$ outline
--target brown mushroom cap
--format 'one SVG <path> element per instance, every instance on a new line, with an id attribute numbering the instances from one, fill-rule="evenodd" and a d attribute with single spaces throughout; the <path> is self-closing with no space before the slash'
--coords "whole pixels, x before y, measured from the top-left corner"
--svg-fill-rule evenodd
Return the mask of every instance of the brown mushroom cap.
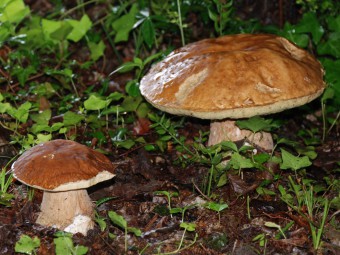
<path id="1" fill-rule="evenodd" d="M 155 107 L 173 114 L 186 115 L 207 119 L 243 118 L 278 112 L 305 104 L 319 96 L 325 88 L 323 77 L 324 72 L 321 65 L 312 55 L 285 39 L 276 35 L 262 34 L 257 35 L 247 34 L 225 36 L 215 39 L 207 39 L 190 44 L 174 51 L 162 61 L 152 67 L 148 74 L 141 79 L 140 89 L 143 96 Z"/>
<path id="2" fill-rule="evenodd" d="M 64 191 L 87 188 L 97 183 L 110 179 L 115 176 L 114 171 L 115 167 L 107 157 L 100 153 L 86 146 L 70 140 L 55 140 L 43 143 L 35 146 L 23 153 L 15 162 L 12 166 L 13 174 L 15 178 L 29 186 L 43 190 L 52 191 Z"/>

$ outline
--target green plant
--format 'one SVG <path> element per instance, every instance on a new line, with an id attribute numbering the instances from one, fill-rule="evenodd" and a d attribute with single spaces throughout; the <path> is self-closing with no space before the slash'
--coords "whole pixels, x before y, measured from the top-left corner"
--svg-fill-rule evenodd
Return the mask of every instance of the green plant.
<path id="1" fill-rule="evenodd" d="M 75 246 L 72 240 L 72 234 L 60 231 L 56 233 L 55 234 L 54 243 L 56 247 L 55 249 L 56 255 L 82 255 L 87 253 L 88 252 L 88 248 L 84 246 L 79 245 Z"/>
<path id="2" fill-rule="evenodd" d="M 13 175 L 10 173 L 9 175 L 5 168 L 2 168 L 1 172 L 0 173 L 0 205 L 9 206 L 11 206 L 11 201 L 14 197 L 14 195 L 7 192 L 11 184 L 13 179 Z M 8 177 L 5 176 L 8 175 Z"/>
<path id="3" fill-rule="evenodd" d="M 290 188 L 288 193 L 282 186 L 279 186 L 279 190 L 281 194 L 281 199 L 290 207 L 302 216 L 309 224 L 312 237 L 313 245 L 314 249 L 317 250 L 321 247 L 322 243 L 321 240 L 324 229 L 324 226 L 329 212 L 330 206 L 329 202 L 327 198 L 319 198 L 315 196 L 313 187 L 310 183 L 304 184 L 296 184 L 289 175 Z M 321 217 L 321 221 L 316 220 L 316 212 L 322 215 Z M 304 213 L 302 209 L 305 206 L 307 209 L 307 214 Z M 294 195 L 293 197 L 291 193 Z"/>
<path id="4" fill-rule="evenodd" d="M 168 205 L 168 209 L 172 217 L 172 212 L 174 212 L 172 207 L 171 206 L 171 198 L 174 197 L 178 197 L 178 192 L 174 192 L 162 191 L 155 191 L 154 194 L 157 195 L 164 195 L 167 199 Z"/>
<path id="5" fill-rule="evenodd" d="M 267 227 L 272 228 L 277 228 L 284 238 L 286 239 L 286 235 L 285 235 L 283 230 L 282 230 L 281 226 L 273 222 L 265 222 L 265 224 L 263 224 Z"/>
<path id="6" fill-rule="evenodd" d="M 219 223 L 221 222 L 220 213 L 222 211 L 227 208 L 228 208 L 228 204 L 224 203 L 209 202 L 203 205 L 203 206 L 208 209 L 215 211 L 218 213 Z"/>
<path id="7" fill-rule="evenodd" d="M 224 33 L 227 26 L 231 19 L 230 15 L 231 16 L 233 9 L 232 4 L 233 6 L 233 0 L 222 1 L 216 0 L 211 1 L 213 2 L 208 9 L 209 17 L 214 23 L 215 32 L 220 36 Z"/>
<path id="8" fill-rule="evenodd" d="M 128 248 L 127 239 L 127 235 L 129 232 L 134 234 L 136 236 L 141 236 L 142 234 L 141 230 L 137 228 L 133 227 L 128 227 L 127 221 L 125 220 L 123 216 L 120 215 L 113 211 L 109 211 L 108 214 L 109 217 L 113 224 L 123 229 L 125 234 L 125 252 L 126 252 Z"/>
<path id="9" fill-rule="evenodd" d="M 199 234 L 195 233 L 194 240 L 189 244 L 183 247 L 182 247 L 184 240 L 186 232 L 191 232 L 195 231 L 196 227 L 196 225 L 197 224 L 193 223 L 182 222 L 180 225 L 181 228 L 184 228 L 184 230 L 179 244 L 177 249 L 173 251 L 164 253 L 160 253 L 164 255 L 173 254 L 177 254 L 186 249 L 187 249 L 196 243 L 196 242 L 198 235 Z"/>
<path id="10" fill-rule="evenodd" d="M 26 235 L 21 235 L 20 239 L 16 242 L 15 247 L 15 252 L 29 254 L 36 254 L 36 249 L 40 247 L 40 239 L 37 237 L 36 236 L 32 239 L 30 236 Z"/>

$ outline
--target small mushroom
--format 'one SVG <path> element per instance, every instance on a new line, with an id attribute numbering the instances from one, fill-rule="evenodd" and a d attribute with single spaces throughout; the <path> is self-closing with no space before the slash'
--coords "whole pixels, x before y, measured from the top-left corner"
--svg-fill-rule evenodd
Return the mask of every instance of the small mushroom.
<path id="1" fill-rule="evenodd" d="M 86 235 L 88 230 L 92 229 L 94 226 L 93 218 L 94 214 L 93 204 L 87 192 L 86 188 L 94 185 L 100 182 L 108 180 L 115 176 L 114 172 L 115 168 L 111 161 L 104 155 L 86 146 L 70 140 L 54 140 L 48 142 L 42 143 L 35 146 L 25 152 L 16 160 L 12 166 L 13 176 L 18 180 L 27 185 L 44 191 L 41 207 L 41 211 L 36 221 L 36 223 L 46 226 L 52 226 L 73 233 L 79 232 Z"/>
<path id="2" fill-rule="evenodd" d="M 153 66 L 150 70 L 142 79 L 140 85 L 141 92 L 148 102 L 160 110 L 177 115 L 184 115 L 212 120 L 208 145 L 216 144 L 224 140 L 236 141 L 246 139 L 266 150 L 270 150 L 274 147 L 270 133 L 263 132 L 255 135 L 250 131 L 239 129 L 235 124 L 235 119 L 248 118 L 253 116 L 270 114 L 306 104 L 321 95 L 325 87 L 323 76 L 324 72 L 320 63 L 310 54 L 282 37 L 268 34 L 239 34 L 224 36 L 219 38 L 202 40 L 185 46 L 172 52 L 165 59 Z"/>

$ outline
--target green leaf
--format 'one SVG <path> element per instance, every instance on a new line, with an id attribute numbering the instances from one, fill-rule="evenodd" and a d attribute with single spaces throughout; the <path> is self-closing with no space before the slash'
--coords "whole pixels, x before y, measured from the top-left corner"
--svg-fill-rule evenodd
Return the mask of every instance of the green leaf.
<path id="1" fill-rule="evenodd" d="M 113 101 L 117 101 L 125 97 L 124 96 L 122 93 L 118 92 L 114 92 L 112 93 L 106 98 L 111 100 Z"/>
<path id="2" fill-rule="evenodd" d="M 43 134 L 37 134 L 37 141 L 35 142 L 39 143 L 37 144 L 49 141 L 52 139 L 52 135 L 50 134 L 45 134 L 47 135 Z"/>
<path id="3" fill-rule="evenodd" d="M 84 101 L 84 105 L 85 109 L 90 110 L 100 110 L 106 107 L 107 107 L 108 103 L 107 100 L 104 100 L 99 97 L 95 95 L 90 95 L 90 97 L 86 100 Z"/>
<path id="4" fill-rule="evenodd" d="M 126 229 L 127 227 L 127 223 L 125 219 L 120 215 L 113 211 L 109 211 L 108 214 L 108 215 L 110 219 L 113 223 L 114 224 L 119 227 L 123 229 Z"/>
<path id="5" fill-rule="evenodd" d="M 49 109 L 45 110 L 37 114 L 33 114 L 31 115 L 31 119 L 37 123 L 37 124 L 44 125 L 48 125 L 49 121 L 51 117 L 51 111 L 52 110 Z"/>
<path id="6" fill-rule="evenodd" d="M 107 225 L 105 221 L 105 218 L 98 218 L 98 216 L 95 220 L 99 226 L 102 232 L 106 229 Z"/>
<path id="7" fill-rule="evenodd" d="M 30 102 L 26 102 L 21 105 L 20 105 L 18 109 L 11 108 L 7 110 L 10 110 L 9 113 L 11 115 L 19 121 L 23 123 L 26 123 L 29 115 L 29 109 L 30 109 L 32 105 Z"/>
<path id="8" fill-rule="evenodd" d="M 282 157 L 282 162 L 280 166 L 281 169 L 291 169 L 295 171 L 309 166 L 312 164 L 307 156 L 299 157 L 297 157 L 288 152 L 283 149 L 281 149 Z"/>
<path id="9" fill-rule="evenodd" d="M 284 28 L 283 30 L 279 32 L 279 36 L 280 35 L 284 37 L 298 45 L 299 47 L 306 48 L 308 45 L 310 37 L 306 34 L 300 34 L 296 33 L 295 27 L 292 25 L 288 23 L 285 23 Z"/>
<path id="10" fill-rule="evenodd" d="M 46 39 L 54 42 L 55 43 L 65 40 L 66 40 L 68 35 L 69 35 L 73 28 L 72 27 L 68 22 L 64 21 L 57 21 L 45 19 L 42 19 L 41 23 L 42 27 L 43 34 L 45 35 Z"/>
<path id="11" fill-rule="evenodd" d="M 255 133 L 261 131 L 269 131 L 274 127 L 276 127 L 277 126 L 272 123 L 272 119 L 265 119 L 261 117 L 257 116 L 255 116 L 245 120 L 240 120 L 236 121 L 236 125 L 241 129 L 246 129 L 250 130 Z"/>
<path id="12" fill-rule="evenodd" d="M 63 118 L 63 122 L 64 126 L 71 126 L 79 124 L 81 121 L 85 119 L 85 117 L 83 115 L 77 114 L 71 111 L 67 111 L 64 115 Z"/>
<path id="13" fill-rule="evenodd" d="M 95 43 L 90 41 L 88 42 L 88 46 L 91 52 L 91 58 L 93 61 L 97 61 L 98 59 L 104 55 L 104 51 L 106 47 L 103 41 L 101 40 L 100 39 L 99 43 Z"/>
<path id="14" fill-rule="evenodd" d="M 340 15 L 336 16 L 338 17 L 329 16 L 327 19 L 328 29 L 332 31 L 339 32 L 340 32 Z"/>
<path id="15" fill-rule="evenodd" d="M 63 21 L 59 24 L 61 25 L 55 30 L 49 34 L 50 38 L 58 41 L 62 41 L 66 40 L 68 35 L 69 35 L 73 28 L 72 27 L 69 23 Z"/>
<path id="16" fill-rule="evenodd" d="M 131 149 L 135 144 L 135 142 L 131 139 L 127 139 L 129 140 L 120 141 L 116 141 L 115 144 L 116 145 L 119 147 L 127 149 Z"/>
<path id="17" fill-rule="evenodd" d="M 300 34 L 305 33 L 310 33 L 312 34 L 312 38 L 314 43 L 317 44 L 321 41 L 320 40 L 324 33 L 324 29 L 323 28 L 320 24 L 315 13 L 313 12 L 309 12 L 304 14 L 302 18 L 298 24 L 294 26 L 295 30 L 295 32 Z"/>
<path id="18" fill-rule="evenodd" d="M 138 107 L 143 100 L 143 98 L 141 97 L 133 97 L 129 96 L 125 98 L 121 105 L 127 113 L 128 112 L 132 112 L 136 111 Z"/>
<path id="19" fill-rule="evenodd" d="M 231 141 L 223 141 L 222 140 L 221 145 L 224 149 L 230 149 L 236 152 L 238 151 L 238 149 L 235 143 Z"/>
<path id="20" fill-rule="evenodd" d="M 56 247 L 56 255 L 83 255 L 87 253 L 89 248 L 82 246 L 79 245 L 75 247 L 72 240 L 72 236 L 70 233 L 58 232 L 55 235 L 58 237 L 54 239 L 54 243 Z"/>
<path id="21" fill-rule="evenodd" d="M 143 63 L 140 63 L 140 61 L 136 61 L 140 58 L 134 58 L 134 61 L 132 61 L 126 62 L 119 66 L 117 69 L 110 73 L 110 75 L 111 75 L 118 72 L 119 73 L 123 73 L 128 72 L 132 70 L 137 67 L 140 69 L 144 68 L 143 67 Z"/>
<path id="22" fill-rule="evenodd" d="M 254 167 L 254 165 L 250 159 L 244 157 L 237 152 L 236 152 L 232 154 L 230 161 L 230 163 L 234 169 L 237 169 L 250 168 Z"/>
<path id="23" fill-rule="evenodd" d="M 327 41 L 318 45 L 317 50 L 318 54 L 323 55 L 329 55 L 333 56 L 337 58 L 340 58 L 340 32 L 329 33 L 328 39 Z"/>
<path id="24" fill-rule="evenodd" d="M 185 229 L 190 232 L 195 231 L 196 225 L 195 223 L 191 223 L 183 222 L 180 224 L 180 228 L 181 227 Z"/>
<path id="25" fill-rule="evenodd" d="M 132 233 L 136 236 L 140 237 L 142 235 L 142 231 L 140 229 L 133 227 L 128 227 L 127 230 L 129 233 Z"/>
<path id="26" fill-rule="evenodd" d="M 9 104 L 11 103 L 1 103 L 0 101 L 0 113 L 11 112 L 15 111 L 14 110 L 14 108 Z"/>
<path id="27" fill-rule="evenodd" d="M 80 21 L 74 20 L 67 20 L 68 23 L 72 26 L 73 30 L 68 34 L 67 39 L 77 42 L 84 37 L 88 30 L 92 27 L 92 23 L 89 17 L 85 14 L 81 19 Z"/>
<path id="28" fill-rule="evenodd" d="M 37 237 L 32 238 L 26 235 L 22 235 L 19 240 L 15 245 L 15 252 L 23 253 L 28 254 L 33 254 L 34 250 L 40 246 L 40 239 Z"/>
<path id="29" fill-rule="evenodd" d="M 211 210 L 218 212 L 219 212 L 227 208 L 228 208 L 228 204 L 224 203 L 209 202 L 205 204 L 204 203 L 204 207 Z"/>
<path id="30" fill-rule="evenodd" d="M 135 17 L 138 11 L 138 7 L 136 3 L 132 5 L 132 6 L 129 13 L 124 15 L 123 15 L 112 23 L 112 27 L 115 31 L 116 33 L 114 41 L 116 43 L 124 41 L 127 41 L 129 36 L 130 31 L 132 30 L 135 23 L 136 19 Z"/>
<path id="31" fill-rule="evenodd" d="M 30 11 L 29 7 L 25 6 L 24 1 L 22 0 L 15 0 L 7 1 L 1 0 L 5 2 L 0 4 L 0 10 L 3 13 L 0 13 L 0 23 L 10 22 L 11 23 L 20 23 L 30 12 Z"/>
<path id="32" fill-rule="evenodd" d="M 153 46 L 155 38 L 155 31 L 154 26 L 150 18 L 149 17 L 145 19 L 141 27 L 142 34 L 144 42 L 146 43 L 149 48 L 150 48 Z"/>

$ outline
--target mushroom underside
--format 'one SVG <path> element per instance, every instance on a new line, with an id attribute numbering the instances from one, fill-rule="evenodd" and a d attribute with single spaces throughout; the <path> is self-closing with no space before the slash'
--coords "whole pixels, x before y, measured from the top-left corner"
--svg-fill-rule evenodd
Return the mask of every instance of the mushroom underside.
<path id="1" fill-rule="evenodd" d="M 75 190 L 59 192 L 54 192 L 44 191 L 41 206 L 41 211 L 36 221 L 36 223 L 46 226 L 51 226 L 63 230 L 67 229 L 67 231 L 72 233 L 78 232 L 82 233 L 86 236 L 87 231 L 94 227 L 94 223 L 92 219 L 94 215 L 93 204 L 85 189 L 81 189 L 79 190 Z M 71 225 L 74 226 L 75 219 L 79 216 L 84 216 L 87 220 L 81 221 L 76 228 L 76 230 L 72 231 L 73 228 L 68 227 Z"/>
<path id="2" fill-rule="evenodd" d="M 232 141 L 234 142 L 242 140 L 246 140 L 252 144 L 266 151 L 271 151 L 274 145 L 272 137 L 270 133 L 266 132 L 259 132 L 254 134 L 252 131 L 243 129 L 242 130 L 236 126 L 235 121 L 231 120 L 225 120 L 221 121 L 215 121 L 211 122 L 210 127 L 210 134 L 208 142 L 209 146 L 217 144 L 223 141 Z"/>

